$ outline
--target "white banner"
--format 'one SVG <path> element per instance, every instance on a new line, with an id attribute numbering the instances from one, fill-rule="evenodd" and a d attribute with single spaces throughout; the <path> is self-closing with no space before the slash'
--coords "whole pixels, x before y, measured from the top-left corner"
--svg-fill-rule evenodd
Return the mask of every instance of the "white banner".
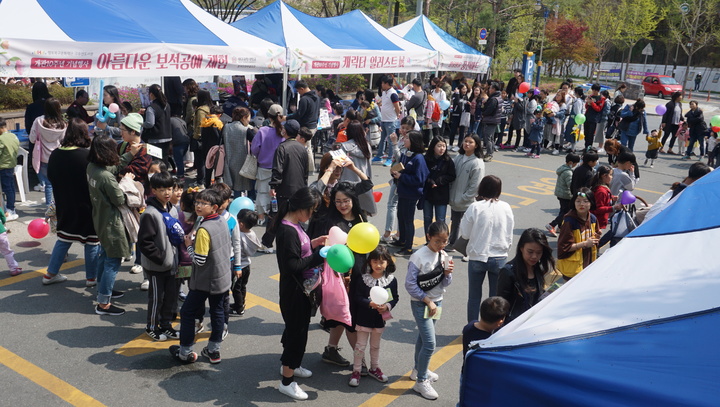
<path id="1" fill-rule="evenodd" d="M 440 59 L 439 70 L 444 71 L 460 72 L 485 73 L 488 71 L 491 58 L 483 55 L 461 54 L 448 54 L 441 52 L 439 53 Z"/>
<path id="2" fill-rule="evenodd" d="M 392 72 L 414 72 L 435 71 L 437 67 L 437 53 L 429 50 L 425 53 L 411 53 L 400 51 L 396 53 L 365 50 L 328 50 L 326 54 L 313 54 L 314 50 L 303 50 L 295 48 L 291 53 L 289 72 L 292 74 L 297 73 L 306 74 L 310 73 L 317 74 L 383 73 Z"/>

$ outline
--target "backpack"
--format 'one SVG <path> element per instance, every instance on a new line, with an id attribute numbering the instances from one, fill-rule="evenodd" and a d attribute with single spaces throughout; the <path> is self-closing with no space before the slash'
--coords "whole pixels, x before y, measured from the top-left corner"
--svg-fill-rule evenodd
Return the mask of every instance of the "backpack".
<path id="1" fill-rule="evenodd" d="M 430 117 L 432 121 L 436 123 L 439 122 L 442 116 L 442 112 L 439 105 L 436 101 L 428 99 L 426 103 L 426 112 L 425 117 Z"/>
<path id="2" fill-rule="evenodd" d="M 178 219 L 174 218 L 167 212 L 161 212 L 166 229 L 169 240 L 172 245 L 178 247 L 183 243 L 185 235 L 184 231 L 181 224 Z"/>

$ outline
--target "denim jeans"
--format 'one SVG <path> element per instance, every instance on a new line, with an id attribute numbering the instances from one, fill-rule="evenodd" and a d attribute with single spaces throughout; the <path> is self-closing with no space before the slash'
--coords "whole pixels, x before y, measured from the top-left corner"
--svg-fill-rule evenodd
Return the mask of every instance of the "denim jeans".
<path id="1" fill-rule="evenodd" d="M 627 133 L 626 131 L 622 131 L 621 134 L 621 143 L 622 145 L 627 147 L 632 151 L 633 151 L 635 142 L 637 137 L 637 134 L 632 136 Z"/>
<path id="2" fill-rule="evenodd" d="M 468 266 L 468 291 L 467 314 L 467 319 L 468 323 L 479 318 L 480 307 L 482 299 L 482 291 L 486 273 L 488 273 L 489 283 L 489 296 L 495 296 L 497 293 L 497 283 L 500 270 L 506 263 L 507 257 L 490 257 L 486 262 L 470 260 Z"/>
<path id="3" fill-rule="evenodd" d="M 388 199 L 386 219 L 385 227 L 385 231 L 392 232 L 395 228 L 395 223 L 397 212 L 398 197 L 397 192 L 397 188 L 395 183 L 391 182 L 390 190 Z"/>
<path id="4" fill-rule="evenodd" d="M 47 274 L 55 275 L 59 272 L 66 255 L 72 244 L 73 243 L 57 239 L 52 252 L 47 270 Z M 98 269 L 98 256 L 100 245 L 96 245 L 84 244 L 84 254 L 86 279 L 94 279 L 97 277 Z"/>
<path id="5" fill-rule="evenodd" d="M 15 187 L 14 168 L 7 169 L 0 169 L 0 184 L 2 187 L 2 192 L 6 195 L 5 206 L 8 211 L 9 210 L 15 211 Z"/>
<path id="6" fill-rule="evenodd" d="M 38 174 L 38 178 L 45 186 L 45 191 L 46 205 L 50 205 L 53 201 L 52 186 L 48 177 L 47 178 L 48 164 L 43 162 L 40 166 L 40 170 Z"/>
<path id="7" fill-rule="evenodd" d="M 415 346 L 414 361 L 414 368 L 418 371 L 417 382 L 421 382 L 427 379 L 427 372 L 430 360 L 435 349 L 436 342 L 435 331 L 435 327 L 436 319 L 424 319 L 426 304 L 421 301 L 411 300 L 412 313 L 418 327 L 418 335 Z M 435 304 L 440 308 L 442 301 L 436 301 Z"/>
<path id="8" fill-rule="evenodd" d="M 698 141 L 700 150 L 700 157 L 703 157 L 705 154 L 705 144 L 704 135 L 699 132 L 690 132 L 689 143 L 685 155 L 690 156 L 694 149 L 694 144 Z M 679 148 L 679 153 L 683 153 L 682 152 Z"/>
<path id="9" fill-rule="evenodd" d="M 429 227 L 433 222 L 433 214 L 435 215 L 434 217 L 435 221 L 439 221 L 444 222 L 446 221 L 447 208 L 447 204 L 433 204 L 427 201 L 424 201 L 423 216 L 424 214 L 424 230 L 426 234 Z"/>
<path id="10" fill-rule="evenodd" d="M 106 304 L 110 303 L 111 296 L 114 284 L 122 259 L 123 258 L 112 258 L 108 257 L 103 247 L 100 245 L 98 252 L 97 283 L 97 292 L 98 290 L 97 300 L 99 304 Z"/>
<path id="11" fill-rule="evenodd" d="M 477 134 L 477 131 L 481 122 L 482 121 L 476 120 L 475 119 L 471 125 L 471 126 L 469 134 Z"/>
<path id="12" fill-rule="evenodd" d="M 386 122 L 382 121 L 381 124 L 381 138 L 379 143 L 377 149 L 376 157 L 382 157 L 383 154 L 386 154 L 390 157 L 392 153 L 391 145 L 389 141 L 389 135 L 396 131 L 396 126 L 395 122 Z"/>
<path id="13" fill-rule="evenodd" d="M 172 150 L 173 156 L 176 166 L 176 177 L 180 178 L 185 176 L 185 172 L 184 157 L 190 144 L 184 143 L 186 144 L 173 144 Z"/>
<path id="14" fill-rule="evenodd" d="M 407 251 L 412 249 L 413 245 L 415 228 L 414 223 L 414 216 L 417 203 L 417 199 L 399 197 L 397 206 L 398 220 L 399 241 L 404 243 L 402 249 Z"/>
<path id="15" fill-rule="evenodd" d="M 192 346 L 195 341 L 195 321 L 198 315 L 204 315 L 205 311 L 205 301 L 209 300 L 209 310 L 212 329 L 208 344 L 209 351 L 215 351 L 219 350 L 225 321 L 225 313 L 223 307 L 223 301 L 226 293 L 215 294 L 191 289 L 188 293 L 180 312 L 181 325 L 180 326 L 180 353 L 187 356 L 192 350 Z"/>

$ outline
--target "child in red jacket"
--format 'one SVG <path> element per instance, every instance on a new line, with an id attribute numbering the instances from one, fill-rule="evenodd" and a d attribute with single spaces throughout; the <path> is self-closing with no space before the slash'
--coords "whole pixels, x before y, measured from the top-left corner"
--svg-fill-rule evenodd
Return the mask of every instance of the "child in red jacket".
<path id="1" fill-rule="evenodd" d="M 609 216 L 616 210 L 621 209 L 621 204 L 617 201 L 614 206 L 612 203 L 618 197 L 613 197 L 610 190 L 610 185 L 612 181 L 613 171 L 608 165 L 600 165 L 592 181 L 592 190 L 595 201 L 595 208 L 590 211 L 597 217 L 599 230 L 607 228 Z"/>

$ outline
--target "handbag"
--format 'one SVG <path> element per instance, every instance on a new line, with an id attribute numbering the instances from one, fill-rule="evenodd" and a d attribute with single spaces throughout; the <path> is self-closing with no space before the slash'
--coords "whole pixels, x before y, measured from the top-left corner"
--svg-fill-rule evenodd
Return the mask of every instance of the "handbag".
<path id="1" fill-rule="evenodd" d="M 471 114 L 470 112 L 463 112 L 460 119 L 460 123 L 459 126 L 464 127 L 468 127 L 470 126 Z"/>
<path id="2" fill-rule="evenodd" d="M 350 302 L 347 289 L 346 289 L 343 276 L 331 269 L 326 260 L 322 268 L 322 292 L 323 300 L 320 304 L 320 311 L 322 316 L 327 320 L 331 320 L 340 322 L 348 326 L 352 326 L 352 318 L 350 312 Z"/>
<path id="3" fill-rule="evenodd" d="M 453 248 L 457 251 L 464 256 L 467 256 L 467 251 L 468 239 L 463 238 L 459 236 L 453 245 Z"/>
<path id="4" fill-rule="evenodd" d="M 251 154 L 248 154 L 242 167 L 239 171 L 239 175 L 245 178 L 252 180 L 256 180 L 257 176 L 258 166 L 258 162 L 256 157 Z"/>
<path id="5" fill-rule="evenodd" d="M 441 283 L 443 281 L 445 276 L 444 269 L 440 256 L 440 254 L 438 251 L 438 264 L 431 272 L 426 274 L 418 275 L 417 280 L 417 284 L 422 290 L 426 292 L 431 290 Z"/>

